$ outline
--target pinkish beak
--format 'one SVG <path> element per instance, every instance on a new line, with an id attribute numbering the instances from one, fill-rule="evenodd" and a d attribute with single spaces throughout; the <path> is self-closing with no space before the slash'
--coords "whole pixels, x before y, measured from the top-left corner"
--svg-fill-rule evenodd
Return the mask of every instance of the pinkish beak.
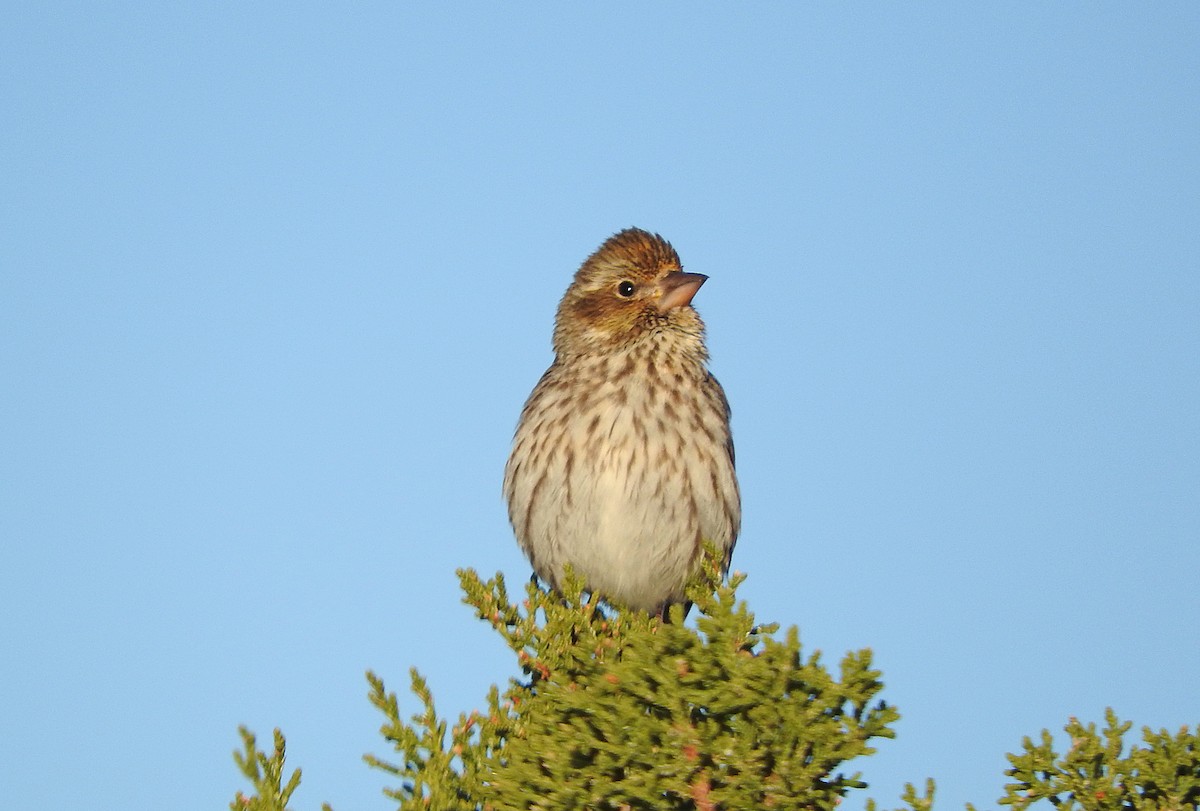
<path id="1" fill-rule="evenodd" d="M 657 303 L 657 307 L 660 312 L 666 312 L 672 309 L 690 304 L 691 300 L 708 277 L 702 274 L 683 272 L 672 272 L 665 276 L 658 284 L 662 294 Z"/>

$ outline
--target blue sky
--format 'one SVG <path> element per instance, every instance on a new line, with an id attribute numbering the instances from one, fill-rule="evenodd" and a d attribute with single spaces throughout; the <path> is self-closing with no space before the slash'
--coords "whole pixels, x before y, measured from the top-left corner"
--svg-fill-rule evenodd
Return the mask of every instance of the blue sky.
<path id="1" fill-rule="evenodd" d="M 877 799 L 893 803 L 904 781 L 939 780 L 941 808 L 993 807 L 1020 738 L 1113 708 L 1140 727 L 1200 722 L 1200 643 L 1200 6 L 1193 4 L 589 5 L 9 4 L 0 39 L 0 481 L 0 784 L 11 807 L 221 808 L 242 785 L 230 758 L 242 722 L 266 738 L 280 725 L 305 776 L 296 807 L 390 808 L 360 754 L 384 751 L 361 673 L 371 667 L 403 691 L 411 664 L 422 668 L 447 714 L 480 705 L 487 687 L 514 672 L 503 646 L 459 604 L 455 567 L 527 577 L 500 499 L 501 472 L 522 401 L 548 362 L 553 309 L 577 264 L 612 232 L 634 224 L 670 238 L 689 270 L 711 275 L 695 302 L 708 324 L 713 367 L 732 401 L 745 519 L 733 565 L 750 576 L 741 592 L 761 618 L 793 625 L 830 660 L 869 645 L 904 719 L 877 756 L 857 762 Z"/>

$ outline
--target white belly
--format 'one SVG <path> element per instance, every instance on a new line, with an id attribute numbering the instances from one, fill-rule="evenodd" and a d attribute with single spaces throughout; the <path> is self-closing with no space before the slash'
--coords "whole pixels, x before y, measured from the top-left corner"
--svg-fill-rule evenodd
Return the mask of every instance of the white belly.
<path id="1" fill-rule="evenodd" d="M 590 378 L 605 380 L 582 396 L 557 393 L 570 387 L 551 388 L 536 416 L 526 415 L 519 427 L 506 475 L 505 489 L 514 528 L 539 577 L 553 585 L 561 583 L 563 567 L 569 563 L 593 591 L 622 605 L 653 611 L 666 602 L 682 602 L 684 586 L 694 570 L 704 541 L 723 551 L 730 549 L 738 532 L 740 508 L 723 400 L 711 379 L 669 394 L 660 379 L 622 380 L 620 385 L 601 374 Z"/>

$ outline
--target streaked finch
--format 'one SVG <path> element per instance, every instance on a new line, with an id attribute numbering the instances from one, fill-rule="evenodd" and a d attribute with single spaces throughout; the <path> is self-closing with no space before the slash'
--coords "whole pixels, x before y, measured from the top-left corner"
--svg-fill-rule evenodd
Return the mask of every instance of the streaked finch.
<path id="1" fill-rule="evenodd" d="M 690 301 L 708 277 L 683 271 L 676 251 L 661 236 L 629 228 L 612 236 L 582 264 L 558 306 L 553 339 L 556 358 L 533 390 L 522 411 L 502 486 L 516 538 L 540 578 L 557 589 L 567 563 L 585 580 L 588 590 L 620 606 L 660 612 L 673 603 L 684 602 L 684 586 L 696 568 L 706 540 L 723 553 L 726 569 L 740 528 L 740 504 L 726 396 L 707 366 L 704 325 Z"/>

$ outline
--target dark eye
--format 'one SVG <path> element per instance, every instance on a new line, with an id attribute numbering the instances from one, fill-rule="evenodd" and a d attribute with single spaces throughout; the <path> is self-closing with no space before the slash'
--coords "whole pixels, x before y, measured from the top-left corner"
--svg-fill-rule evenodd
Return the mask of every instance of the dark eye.
<path id="1" fill-rule="evenodd" d="M 624 297 L 629 297 L 633 295 L 635 291 L 635 285 L 631 282 L 626 280 L 621 282 L 618 287 L 619 294 Z"/>

